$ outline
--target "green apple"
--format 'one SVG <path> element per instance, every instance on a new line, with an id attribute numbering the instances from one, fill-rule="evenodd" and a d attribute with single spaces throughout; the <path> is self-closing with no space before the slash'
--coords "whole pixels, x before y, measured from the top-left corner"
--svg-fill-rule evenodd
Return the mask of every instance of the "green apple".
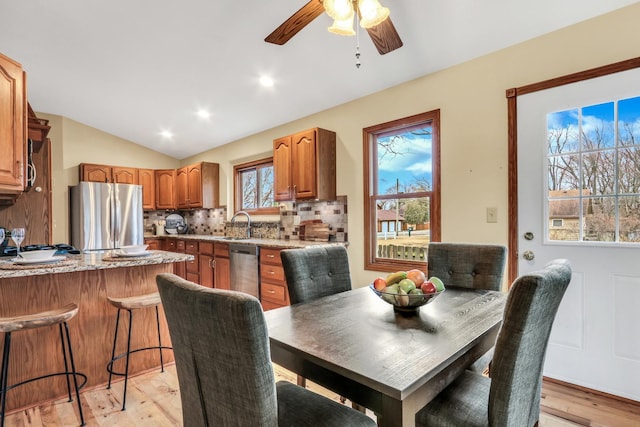
<path id="1" fill-rule="evenodd" d="M 412 290 L 416 289 L 416 285 L 415 284 L 412 280 L 408 279 L 402 279 L 398 284 L 400 288 L 400 289 L 404 290 L 407 294 L 411 292 Z"/>
<path id="2" fill-rule="evenodd" d="M 443 291 L 445 288 L 444 284 L 440 278 L 433 276 L 428 279 L 428 281 L 434 284 L 437 292 Z"/>
<path id="3" fill-rule="evenodd" d="M 388 286 L 383 290 L 381 295 L 384 300 L 391 304 L 395 304 L 396 300 L 395 296 L 398 292 L 400 289 L 397 283 L 392 285 Z"/>

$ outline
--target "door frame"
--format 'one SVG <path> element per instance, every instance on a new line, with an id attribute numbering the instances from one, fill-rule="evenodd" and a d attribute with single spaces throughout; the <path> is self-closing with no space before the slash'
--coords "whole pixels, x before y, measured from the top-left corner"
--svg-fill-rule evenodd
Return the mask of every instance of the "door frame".
<path id="1" fill-rule="evenodd" d="M 508 237 L 508 258 L 507 262 L 508 270 L 508 280 L 509 286 L 519 275 L 518 267 L 519 250 L 518 243 L 518 180 L 517 125 L 517 100 L 518 96 L 542 90 L 629 70 L 640 67 L 640 56 L 630 59 L 566 75 L 519 87 L 505 90 L 508 106 Z"/>

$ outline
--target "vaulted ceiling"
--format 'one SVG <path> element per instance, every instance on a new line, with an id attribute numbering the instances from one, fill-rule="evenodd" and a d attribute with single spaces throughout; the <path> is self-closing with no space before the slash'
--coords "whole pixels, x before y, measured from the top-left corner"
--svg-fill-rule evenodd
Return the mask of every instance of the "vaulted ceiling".
<path id="1" fill-rule="evenodd" d="M 381 57 L 363 29 L 357 37 L 337 36 L 326 31 L 333 21 L 324 13 L 283 46 L 264 43 L 264 38 L 309 0 L 230 1 L 194 0 L 63 0 L 0 0 L 0 52 L 22 63 L 28 75 L 28 99 L 35 110 L 64 116 L 180 159 L 448 67 L 636 2 L 632 0 L 534 0 L 379 0 L 391 10 L 391 18 L 405 46 Z M 258 83 L 261 76 L 272 77 L 275 86 L 267 88 Z M 361 68 L 355 67 L 355 49 L 359 42 Z M 205 120 L 195 113 L 202 108 L 212 114 Z M 163 129 L 173 133 L 172 139 L 160 136 Z"/>

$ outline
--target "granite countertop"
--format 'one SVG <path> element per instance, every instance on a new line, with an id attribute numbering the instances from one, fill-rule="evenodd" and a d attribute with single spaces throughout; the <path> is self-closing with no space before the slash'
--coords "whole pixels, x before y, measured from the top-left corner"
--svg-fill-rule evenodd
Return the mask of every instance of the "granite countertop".
<path id="1" fill-rule="evenodd" d="M 194 255 L 156 250 L 150 251 L 150 255 L 139 257 L 116 257 L 113 251 L 109 251 L 102 253 L 95 253 L 76 255 L 65 255 L 65 259 L 55 263 L 46 264 L 22 265 L 15 265 L 11 259 L 4 260 L 0 259 L 0 279 L 73 272 L 148 265 L 167 263 L 171 263 L 194 260 Z"/>
<path id="2" fill-rule="evenodd" d="M 152 235 L 144 235 L 145 238 L 173 239 L 206 241 L 230 243 L 234 243 L 249 244 L 264 247 L 293 248 L 302 248 L 311 246 L 326 245 L 332 245 L 336 244 L 341 245 L 348 246 L 348 242 L 339 242 L 331 241 L 327 242 L 321 241 L 309 241 L 293 240 L 277 239 L 255 238 L 241 239 L 222 236 L 189 234 L 185 234 L 181 235 L 164 235 L 160 236 Z"/>

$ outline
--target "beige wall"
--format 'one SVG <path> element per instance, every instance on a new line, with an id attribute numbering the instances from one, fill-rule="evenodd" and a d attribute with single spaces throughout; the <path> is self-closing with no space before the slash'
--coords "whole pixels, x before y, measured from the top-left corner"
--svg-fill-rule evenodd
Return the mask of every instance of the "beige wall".
<path id="1" fill-rule="evenodd" d="M 179 166 L 179 161 L 173 158 L 128 141 L 106 133 L 64 117 L 42 113 L 37 113 L 38 118 L 48 119 L 52 130 L 49 134 L 52 144 L 52 179 L 53 239 L 54 243 L 63 242 L 69 242 L 68 211 L 68 187 L 78 184 L 79 173 L 78 166 L 81 163 L 92 163 L 143 168 L 174 168 Z"/>
<path id="2" fill-rule="evenodd" d="M 339 195 L 347 195 L 349 207 L 349 252 L 354 286 L 363 286 L 380 274 L 364 270 L 362 128 L 380 123 L 439 108 L 441 112 L 443 240 L 507 244 L 508 229 L 507 105 L 505 91 L 512 88 L 638 56 L 640 52 L 640 34 L 637 30 L 640 14 L 640 3 L 621 10 L 544 36 L 416 80 L 226 145 L 184 160 L 183 164 L 204 160 L 220 162 L 224 177 L 232 176 L 233 165 L 251 153 L 268 153 L 275 138 L 312 127 L 323 127 L 337 132 L 337 189 Z M 223 180 L 227 186 L 220 189 L 222 199 L 232 206 L 232 182 Z M 498 207 L 498 223 L 486 223 L 486 207 Z"/>
<path id="3" fill-rule="evenodd" d="M 55 240 L 66 241 L 66 188 L 77 181 L 77 164 L 81 162 L 109 163 L 154 168 L 173 167 L 201 161 L 218 162 L 221 167 L 221 203 L 233 208 L 232 165 L 271 155 L 272 139 L 313 127 L 323 127 L 337 132 L 337 194 L 348 196 L 349 207 L 349 253 L 354 286 L 363 286 L 380 273 L 364 271 L 362 128 L 434 109 L 441 109 L 443 240 L 507 244 L 508 229 L 507 207 L 507 105 L 505 94 L 507 89 L 639 56 L 640 36 L 636 26 L 640 19 L 640 3 L 623 9 L 465 63 L 237 141 L 184 160 L 180 162 L 64 118 L 44 115 L 63 129 L 61 135 L 56 129 L 51 138 L 62 138 L 63 142 L 54 140 L 54 202 Z M 498 207 L 498 223 L 486 223 L 486 207 Z"/>

